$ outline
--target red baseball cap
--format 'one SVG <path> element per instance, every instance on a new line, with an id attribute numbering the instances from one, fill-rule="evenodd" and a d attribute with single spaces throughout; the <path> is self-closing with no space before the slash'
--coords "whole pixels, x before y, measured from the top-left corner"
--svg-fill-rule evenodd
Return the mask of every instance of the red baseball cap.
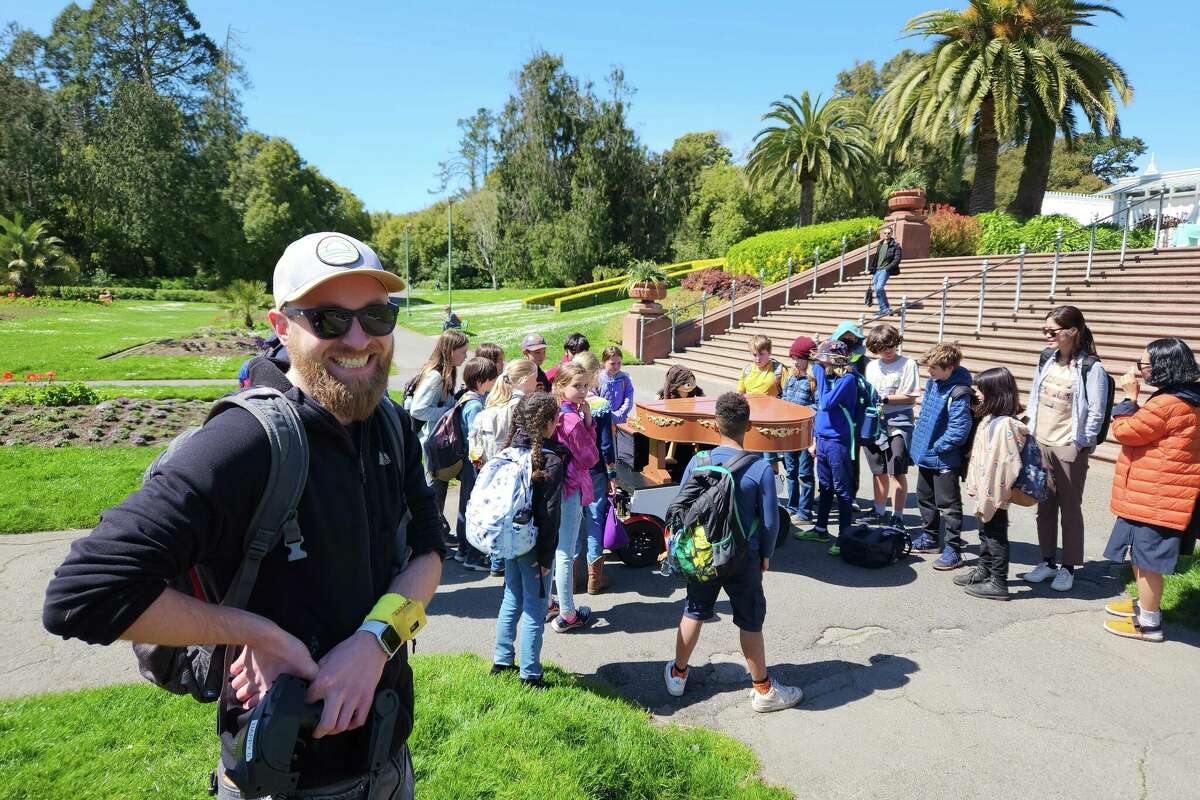
<path id="1" fill-rule="evenodd" d="M 788 353 L 790 358 L 809 358 L 812 352 L 817 346 L 816 342 L 808 336 L 799 336 L 794 340 L 789 349 Z"/>

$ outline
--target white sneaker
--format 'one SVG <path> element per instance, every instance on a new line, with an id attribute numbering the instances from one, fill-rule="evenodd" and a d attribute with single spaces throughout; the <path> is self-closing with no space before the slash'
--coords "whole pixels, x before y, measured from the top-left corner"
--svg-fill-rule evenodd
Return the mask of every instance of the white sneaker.
<path id="1" fill-rule="evenodd" d="M 687 673 L 677 678 L 673 673 L 672 669 L 674 665 L 674 660 L 667 662 L 664 671 L 664 678 L 667 690 L 670 695 L 676 697 L 683 696 L 687 680 Z"/>
<path id="2" fill-rule="evenodd" d="M 770 691 L 764 694 L 752 688 L 752 707 L 754 711 L 762 713 L 772 712 L 791 708 L 799 704 L 804 697 L 801 688 L 788 686 L 773 681 Z"/>
<path id="3" fill-rule="evenodd" d="M 1056 578 L 1059 570 L 1051 567 L 1043 561 L 1037 565 L 1031 570 L 1019 576 L 1029 583 L 1040 583 L 1051 578 Z"/>
<path id="4" fill-rule="evenodd" d="M 1064 567 L 1060 567 L 1051 585 L 1052 589 L 1057 591 L 1064 592 L 1070 591 L 1073 586 L 1073 573 L 1069 571 Z"/>

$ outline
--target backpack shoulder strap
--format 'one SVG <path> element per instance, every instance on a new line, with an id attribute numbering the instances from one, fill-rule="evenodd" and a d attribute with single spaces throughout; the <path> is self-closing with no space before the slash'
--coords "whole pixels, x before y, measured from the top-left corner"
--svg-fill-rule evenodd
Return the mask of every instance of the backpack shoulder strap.
<path id="1" fill-rule="evenodd" d="M 307 557 L 303 547 L 303 537 L 296 520 L 297 508 L 306 486 L 309 462 L 309 450 L 307 436 L 301 419 L 293 404 L 280 391 L 267 387 L 256 387 L 216 400 L 209 414 L 209 419 L 231 407 L 240 407 L 250 412 L 260 424 L 267 436 L 271 454 L 267 481 L 262 498 L 251 519 L 244 541 L 244 557 L 222 603 L 244 609 L 255 583 L 262 560 L 282 538 L 287 546 L 289 562 Z"/>
<path id="2" fill-rule="evenodd" d="M 1048 361 L 1053 357 L 1056 350 L 1055 348 L 1045 348 L 1041 353 L 1039 357 L 1038 366 L 1039 371 L 1044 368 Z"/>

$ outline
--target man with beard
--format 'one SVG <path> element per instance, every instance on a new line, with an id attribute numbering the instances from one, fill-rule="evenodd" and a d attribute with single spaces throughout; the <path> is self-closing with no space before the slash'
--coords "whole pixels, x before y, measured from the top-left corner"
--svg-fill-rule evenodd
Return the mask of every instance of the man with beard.
<path id="1" fill-rule="evenodd" d="M 244 609 L 203 601 L 167 585 L 196 566 L 217 586 L 229 587 L 242 560 L 245 537 L 267 483 L 273 453 L 265 429 L 249 410 L 234 406 L 216 415 L 182 444 L 142 488 L 105 513 L 92 534 L 77 540 L 47 589 L 43 623 L 51 633 L 104 645 L 119 639 L 166 646 L 228 645 L 229 674 L 222 674 L 218 725 L 222 743 L 221 764 L 210 780 L 210 791 L 225 799 L 242 797 L 226 772 L 237 761 L 235 737 L 278 676 L 286 672 L 309 682 L 308 702 L 324 701 L 321 719 L 297 763 L 300 776 L 296 797 L 412 798 L 412 767 L 406 743 L 413 719 L 412 675 L 403 647 L 385 622 L 405 600 L 427 605 L 437 588 L 445 553 L 436 505 L 424 479 L 419 444 L 411 433 L 395 439 L 386 414 L 399 413 L 400 431 L 411 430 L 404 412 L 384 408 L 397 308 L 387 295 L 404 287 L 365 244 L 342 234 L 318 232 L 292 243 L 275 266 L 272 326 L 291 358 L 290 367 L 263 355 L 249 366 L 250 386 L 278 389 L 302 422 L 308 445 L 308 473 L 295 518 L 303 538 L 298 553 L 281 542 L 266 553 Z M 392 689 L 401 697 L 388 761 L 376 771 L 366 765 L 372 705 L 377 690 Z"/>

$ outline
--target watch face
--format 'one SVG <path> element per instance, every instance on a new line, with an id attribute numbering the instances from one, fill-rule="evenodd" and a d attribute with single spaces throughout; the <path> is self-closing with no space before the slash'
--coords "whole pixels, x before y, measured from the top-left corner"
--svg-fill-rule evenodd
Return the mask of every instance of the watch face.
<path id="1" fill-rule="evenodd" d="M 398 632 L 389 624 L 381 634 L 381 640 L 389 655 L 394 655 L 402 645 L 403 641 Z"/>

